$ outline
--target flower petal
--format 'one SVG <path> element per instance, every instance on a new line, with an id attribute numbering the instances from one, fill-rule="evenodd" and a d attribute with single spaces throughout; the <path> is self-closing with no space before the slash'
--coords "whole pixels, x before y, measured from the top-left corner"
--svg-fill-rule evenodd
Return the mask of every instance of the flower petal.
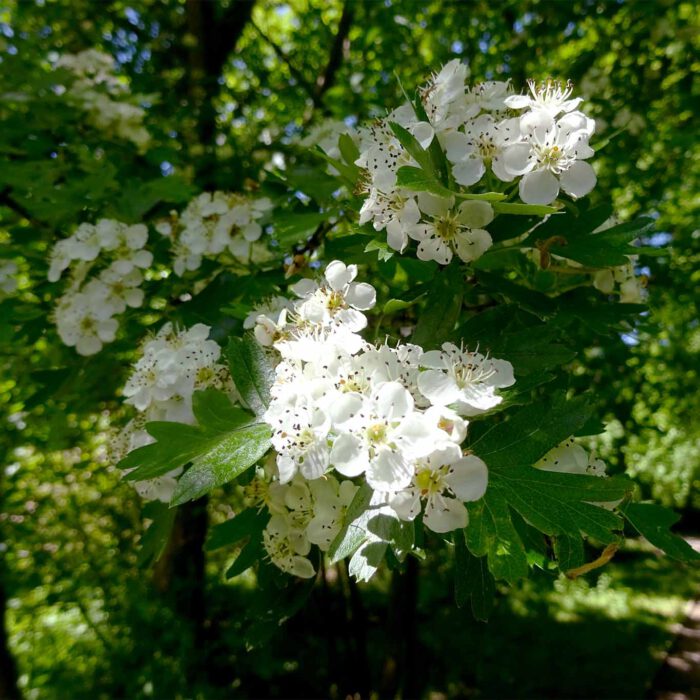
<path id="1" fill-rule="evenodd" d="M 453 463 L 450 467 L 446 480 L 455 495 L 462 501 L 475 501 L 482 497 L 486 490 L 488 482 L 488 470 L 486 464 L 479 458 L 474 455 L 469 455 Z"/>
<path id="2" fill-rule="evenodd" d="M 437 370 L 427 370 L 419 374 L 418 379 L 418 387 L 421 393 L 434 404 L 439 405 L 448 405 L 460 398 L 461 393 L 454 380 L 447 373 Z"/>
<path id="3" fill-rule="evenodd" d="M 452 169 L 452 172 L 456 182 L 464 186 L 470 186 L 478 182 L 483 176 L 486 170 L 483 160 L 479 157 L 469 157 L 464 160 L 454 165 Z"/>
<path id="4" fill-rule="evenodd" d="M 443 533 L 448 532 L 466 527 L 468 520 L 468 514 L 464 505 L 456 499 L 440 497 L 430 499 L 425 509 L 424 524 L 433 531 L 439 533 Z"/>
<path id="5" fill-rule="evenodd" d="M 392 492 L 401 490 L 410 484 L 413 474 L 413 466 L 402 453 L 392 451 L 384 448 L 372 461 L 366 470 L 366 481 L 374 490 Z"/>
<path id="6" fill-rule="evenodd" d="M 582 161 L 575 161 L 571 167 L 560 175 L 560 181 L 562 189 L 568 194 L 575 198 L 579 198 L 588 194 L 596 185 L 597 179 L 592 167 L 589 163 Z"/>
<path id="7" fill-rule="evenodd" d="M 455 238 L 455 246 L 460 259 L 466 262 L 470 262 L 479 258 L 487 250 L 492 246 L 492 239 L 489 233 L 483 229 L 466 229 L 464 233 Z"/>
<path id="8" fill-rule="evenodd" d="M 519 191 L 521 200 L 528 204 L 541 204 L 545 205 L 549 204 L 555 200 L 559 192 L 559 183 L 557 179 L 551 172 L 544 170 L 539 170 L 525 174 L 519 184 Z"/>
<path id="9" fill-rule="evenodd" d="M 346 266 L 343 262 L 336 260 L 329 263 L 325 270 L 324 275 L 330 286 L 334 291 L 341 291 L 345 286 L 351 282 L 354 276 L 350 268 Z"/>
<path id="10" fill-rule="evenodd" d="M 393 421 L 400 420 L 406 416 L 413 410 L 414 404 L 411 394 L 398 382 L 386 382 L 379 387 L 375 398 L 377 415 L 389 421 Z"/>
<path id="11" fill-rule="evenodd" d="M 352 477 L 362 474 L 368 466 L 369 460 L 367 451 L 362 445 L 359 439 L 355 436 L 349 433 L 343 433 L 335 441 L 331 450 L 330 459 L 331 463 L 337 471 L 345 476 Z"/>
<path id="12" fill-rule="evenodd" d="M 376 302 L 376 290 L 372 285 L 365 283 L 353 283 L 350 287 L 345 296 L 347 303 L 359 310 L 367 310 L 373 307 Z"/>
<path id="13" fill-rule="evenodd" d="M 470 228 L 483 228 L 493 221 L 494 217 L 493 207 L 487 202 L 481 201 L 469 200 L 462 203 L 459 208 L 458 218 L 459 222 Z"/>

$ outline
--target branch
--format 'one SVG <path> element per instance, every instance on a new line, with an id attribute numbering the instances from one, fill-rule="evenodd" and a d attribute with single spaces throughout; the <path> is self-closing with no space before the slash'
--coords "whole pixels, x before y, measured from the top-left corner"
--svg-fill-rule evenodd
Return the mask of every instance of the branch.
<path id="1" fill-rule="evenodd" d="M 350 45 L 348 35 L 354 19 L 354 14 L 357 3 L 352 0 L 346 0 L 331 49 L 326 67 L 323 73 L 318 76 L 313 99 L 315 106 L 319 106 L 322 102 L 324 94 L 331 88 L 335 81 L 337 73 L 348 53 Z"/>
<path id="2" fill-rule="evenodd" d="M 0 205 L 3 205 L 15 213 L 35 226 L 51 230 L 53 228 L 48 224 L 41 221 L 32 215 L 30 211 L 21 204 L 11 197 L 11 189 L 8 187 L 1 191 L 0 192 Z"/>
<path id="3" fill-rule="evenodd" d="M 228 56 L 236 47 L 239 39 L 247 23 L 252 22 L 252 11 L 256 0 L 235 0 L 228 8 L 223 16 L 217 24 L 213 38 L 215 39 L 214 49 L 212 52 L 214 61 L 212 67 L 216 67 L 216 72 L 220 72 Z M 216 2 L 204 3 L 216 7 Z"/>
<path id="4" fill-rule="evenodd" d="M 290 59 L 284 51 L 262 31 L 258 25 L 251 19 L 250 23 L 258 34 L 273 50 L 276 55 L 288 68 L 292 76 L 297 82 L 308 94 L 311 99 L 315 100 L 316 90 L 306 79 L 298 68 L 292 63 Z"/>

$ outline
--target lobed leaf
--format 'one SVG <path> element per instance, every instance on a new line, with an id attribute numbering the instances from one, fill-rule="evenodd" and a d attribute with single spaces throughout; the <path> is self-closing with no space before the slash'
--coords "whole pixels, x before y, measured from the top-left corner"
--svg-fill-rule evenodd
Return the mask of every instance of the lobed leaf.
<path id="1" fill-rule="evenodd" d="M 226 347 L 225 354 L 233 381 L 243 401 L 257 416 L 261 416 L 266 410 L 270 402 L 270 387 L 274 380 L 274 370 L 263 349 L 257 342 L 251 332 L 246 334 L 243 338 L 232 337 Z"/>

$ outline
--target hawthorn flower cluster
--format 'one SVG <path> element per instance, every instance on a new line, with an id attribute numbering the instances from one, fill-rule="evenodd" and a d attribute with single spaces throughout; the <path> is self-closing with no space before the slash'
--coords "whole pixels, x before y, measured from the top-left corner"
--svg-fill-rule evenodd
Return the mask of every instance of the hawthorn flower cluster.
<path id="1" fill-rule="evenodd" d="M 233 387 L 228 370 L 224 364 L 219 363 L 222 348 L 214 341 L 209 339 L 210 328 L 203 324 L 197 324 L 188 329 L 177 329 L 170 323 L 166 323 L 157 334 L 147 337 L 141 345 L 139 356 L 122 391 L 126 404 L 131 405 L 139 412 L 116 437 L 111 444 L 111 456 L 115 463 L 131 451 L 154 441 L 144 428 L 148 421 L 173 421 L 188 424 L 196 423 L 191 404 L 194 391 L 215 387 L 232 395 Z M 134 486 L 142 497 L 148 500 L 169 501 L 182 469 L 179 468 L 158 478 L 135 482 Z"/>
<path id="2" fill-rule="evenodd" d="M 249 261 L 253 252 L 253 244 L 261 238 L 263 230 L 261 221 L 272 207 L 272 202 L 266 197 L 253 198 L 242 195 L 218 191 L 213 193 L 205 192 L 193 199 L 179 216 L 174 212 L 170 219 L 159 222 L 156 227 L 159 233 L 172 239 L 173 247 L 173 268 L 180 277 L 187 271 L 198 270 L 204 258 L 217 256 L 227 251 L 241 262 Z"/>
<path id="3" fill-rule="evenodd" d="M 302 561 L 313 543 L 326 550 L 339 529 L 343 511 L 350 501 L 354 483 L 363 480 L 398 519 L 411 521 L 423 510 L 425 526 L 441 534 L 467 525 L 465 502 L 479 499 L 487 489 L 487 467 L 481 459 L 462 450 L 469 417 L 486 411 L 503 401 L 497 390 L 514 384 L 512 365 L 446 342 L 440 350 L 426 352 L 419 346 L 409 343 L 370 345 L 359 334 L 368 325 L 364 312 L 374 307 L 376 296 L 373 286 L 356 281 L 357 267 L 337 260 L 329 263 L 320 282 L 305 278 L 291 287 L 298 298 L 293 304 L 271 303 L 255 319 L 256 338 L 279 353 L 271 402 L 263 418 L 272 428 L 272 444 L 276 452 L 276 470 L 266 492 L 265 502 L 273 515 L 264 535 L 265 548 L 275 565 L 298 575 L 313 575 L 309 560 Z"/>
<path id="4" fill-rule="evenodd" d="M 525 204 L 552 204 L 562 190 L 575 199 L 587 194 L 595 187 L 596 175 L 587 160 L 594 154 L 588 143 L 595 130 L 595 122 L 577 109 L 582 99 L 571 98 L 572 86 L 549 81 L 540 84 L 530 81 L 528 95 L 514 95 L 509 82 L 492 81 L 468 86 L 466 66 L 455 60 L 445 65 L 420 92 L 422 116 L 409 101 L 361 131 L 360 156 L 355 163 L 366 171 L 364 181 L 366 197 L 361 210 L 360 223 L 371 222 L 377 231 L 385 230 L 389 247 L 402 253 L 411 239 L 417 241 L 417 258 L 447 265 L 455 254 L 467 263 L 477 259 L 492 245 L 492 239 L 486 228 L 494 217 L 493 208 L 487 202 L 468 199 L 477 185 L 481 193 L 517 181 L 520 198 Z M 420 148 L 441 150 L 448 164 L 453 195 L 438 196 L 430 191 L 414 190 L 400 178 L 400 169 L 405 166 L 419 168 L 416 150 L 405 148 L 405 140 L 399 137 L 406 130 Z"/>
<path id="5" fill-rule="evenodd" d="M 129 307 L 136 308 L 142 306 L 144 294 L 140 287 L 143 281 L 142 270 L 150 266 L 153 259 L 152 253 L 145 249 L 148 237 L 147 227 L 143 224 L 129 225 L 110 219 L 101 219 L 96 224 L 82 223 L 70 237 L 58 241 L 51 250 L 48 280 L 55 283 L 69 267 L 71 275 L 68 291 L 58 300 L 54 314 L 56 326 L 62 341 L 82 355 L 91 355 L 99 352 L 104 344 L 114 340 L 119 325 L 116 317 Z M 99 272 L 91 275 L 97 266 Z"/>
<path id="6" fill-rule="evenodd" d="M 75 79 L 69 87 L 67 93 L 89 115 L 89 119 L 95 127 L 118 137 L 132 142 L 142 150 L 150 140 L 150 135 L 143 125 L 145 109 L 126 100 L 129 96 L 128 86 L 116 76 L 114 59 L 110 55 L 94 49 L 89 49 L 75 54 L 66 54 L 60 57 L 56 64 L 56 68 L 63 68 L 74 74 Z"/>

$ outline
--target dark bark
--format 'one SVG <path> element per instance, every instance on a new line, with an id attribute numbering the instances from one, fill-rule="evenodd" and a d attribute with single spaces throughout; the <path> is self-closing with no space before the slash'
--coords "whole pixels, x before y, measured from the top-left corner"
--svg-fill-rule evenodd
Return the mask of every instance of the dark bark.
<path id="1" fill-rule="evenodd" d="M 337 74 L 345 57 L 349 51 L 349 32 L 354 20 L 355 10 L 362 0 L 346 0 L 330 52 L 325 70 L 317 77 L 314 98 L 314 107 L 319 106 L 322 102 L 324 94 L 332 87 L 335 82 Z"/>
<path id="2" fill-rule="evenodd" d="M 168 542 L 162 556 L 155 565 L 153 578 L 154 584 L 172 608 L 191 630 L 191 637 L 184 641 L 184 659 L 187 665 L 186 675 L 190 681 L 195 680 L 206 665 L 200 663 L 201 659 L 200 652 L 204 653 L 208 641 L 207 632 L 205 561 L 204 546 L 208 526 L 207 499 L 203 498 L 194 502 L 185 504 L 179 507 Z"/>
<path id="3" fill-rule="evenodd" d="M 408 557 L 404 572 L 395 571 L 392 577 L 390 601 L 386 627 L 387 643 L 387 653 L 383 666 L 380 684 L 380 697 L 392 698 L 398 695 L 405 698 L 419 698 L 419 680 L 416 664 L 416 625 L 419 565 L 415 558 Z"/>
<path id="4" fill-rule="evenodd" d="M 234 0 L 221 16 L 216 17 L 221 7 L 215 2 L 196 0 L 186 0 L 187 31 L 193 37 L 188 52 L 188 86 L 190 102 L 197 116 L 197 134 L 199 143 L 204 150 L 198 164 L 198 181 L 206 189 L 215 189 L 216 159 L 216 109 L 214 101 L 220 89 L 219 79 L 226 60 L 235 47 L 250 19 L 255 0 Z"/>
<path id="5" fill-rule="evenodd" d="M 7 571 L 6 560 L 4 556 L 0 556 L 0 700 L 19 700 L 21 696 L 18 687 L 18 673 L 16 664 L 10 650 L 6 616 L 7 612 L 7 591 L 6 587 L 7 577 Z M 0 498 L 3 493 L 3 471 L 0 469 Z M 0 459 L 4 456 L 0 449 Z M 2 538 L 2 532 L 0 532 L 0 542 Z"/>
<path id="6" fill-rule="evenodd" d="M 369 698 L 371 689 L 371 674 L 367 652 L 367 616 L 357 584 L 353 578 L 348 575 L 347 564 L 344 560 L 338 566 L 346 602 L 346 621 L 350 634 L 351 654 L 347 655 L 352 657 L 351 670 L 352 685 L 347 689 L 348 695 L 353 696 L 357 694 L 362 698 Z"/>
<path id="7" fill-rule="evenodd" d="M 220 88 L 219 79 L 226 60 L 235 47 L 251 15 L 255 0 L 234 0 L 222 14 L 219 3 L 199 0 L 186 0 L 186 19 L 188 32 L 193 38 L 187 50 L 188 62 L 188 89 L 189 99 L 197 120 L 197 139 L 204 150 L 198 164 L 198 183 L 206 189 L 213 188 L 216 169 L 216 111 L 214 100 Z M 207 613 L 205 561 L 204 546 L 208 528 L 207 497 L 180 506 L 165 550 L 154 571 L 154 584 L 162 593 L 179 616 L 190 627 L 192 648 L 184 647 L 187 676 L 190 682 L 200 679 L 207 669 L 206 658 L 207 650 L 213 643 L 217 628 L 209 624 Z"/>
<path id="8" fill-rule="evenodd" d="M 3 579 L 0 575 L 0 700 L 19 700 L 21 697 L 17 683 L 18 676 L 16 664 L 9 650 L 9 641 L 6 626 L 6 606 L 7 602 Z"/>

